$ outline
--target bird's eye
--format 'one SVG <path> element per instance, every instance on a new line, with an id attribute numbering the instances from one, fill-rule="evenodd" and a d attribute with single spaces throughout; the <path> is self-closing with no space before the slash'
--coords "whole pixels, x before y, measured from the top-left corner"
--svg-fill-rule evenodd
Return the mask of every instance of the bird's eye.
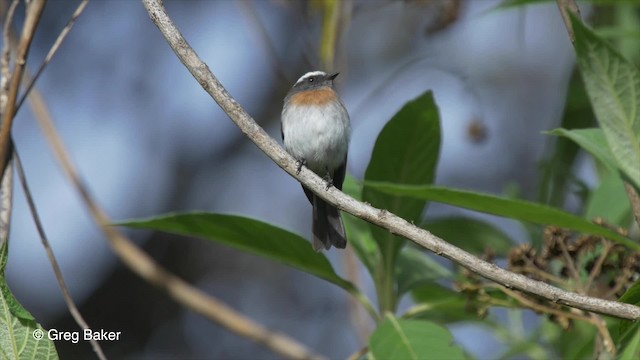
<path id="1" fill-rule="evenodd" d="M 310 83 L 312 83 L 314 80 L 313 76 L 312 78 L 309 78 L 308 81 Z"/>

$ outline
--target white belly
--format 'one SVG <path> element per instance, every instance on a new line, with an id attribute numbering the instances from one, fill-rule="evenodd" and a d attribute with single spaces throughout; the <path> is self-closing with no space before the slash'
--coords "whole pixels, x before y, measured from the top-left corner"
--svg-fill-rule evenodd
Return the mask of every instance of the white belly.
<path id="1" fill-rule="evenodd" d="M 307 167 L 321 176 L 327 175 L 327 170 L 331 173 L 344 162 L 347 154 L 350 134 L 349 116 L 342 104 L 337 104 L 331 108 L 327 106 L 288 106 L 283 110 L 282 119 L 283 125 L 284 145 L 288 152 L 298 160 L 305 159 Z"/>

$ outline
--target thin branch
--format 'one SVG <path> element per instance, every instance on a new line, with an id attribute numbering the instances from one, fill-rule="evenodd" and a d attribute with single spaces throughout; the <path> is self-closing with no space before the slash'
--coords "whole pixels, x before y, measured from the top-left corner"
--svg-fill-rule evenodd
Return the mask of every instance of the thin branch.
<path id="1" fill-rule="evenodd" d="M 51 264 L 52 268 L 66 304 L 72 316 L 78 325 L 84 330 L 91 329 L 84 319 L 71 296 L 66 285 L 62 272 L 56 259 L 45 232 L 38 213 L 29 188 L 20 157 L 15 146 L 13 152 L 17 171 L 30 211 L 43 246 Z M 91 338 L 90 341 L 92 347 L 99 359 L 107 359 L 102 349 L 97 340 Z"/>
<path id="2" fill-rule="evenodd" d="M 465 251 L 454 246 L 424 230 L 385 210 L 381 210 L 356 200 L 333 187 L 325 191 L 325 181 L 304 166 L 300 173 L 296 174 L 295 160 L 249 116 L 239 104 L 231 96 L 187 42 L 167 14 L 161 0 L 141 0 L 152 19 L 177 56 L 203 88 L 251 141 L 280 167 L 329 203 L 357 217 L 382 227 L 395 234 L 402 236 L 435 253 L 449 259 L 481 276 L 510 288 L 514 288 L 543 297 L 553 302 L 581 309 L 628 319 L 640 319 L 640 307 L 569 292 L 506 270 L 478 258 Z"/>
<path id="3" fill-rule="evenodd" d="M 219 324 L 232 332 L 261 344 L 283 357 L 289 359 L 325 359 L 321 356 L 313 353 L 304 346 L 286 335 L 277 332 L 273 332 L 230 308 L 225 304 L 208 295 L 167 271 L 156 263 L 150 256 L 142 251 L 116 228 L 110 225 L 112 221 L 93 199 L 88 190 L 81 180 L 64 147 L 61 139 L 54 127 L 47 108 L 38 92 L 33 92 L 29 98 L 36 118 L 64 172 L 78 192 L 94 221 L 107 238 L 110 246 L 125 264 L 134 272 L 148 282 L 167 292 L 173 299 L 195 312 Z"/>
<path id="4" fill-rule="evenodd" d="M 11 47 L 7 40 L 6 31 L 10 28 L 14 17 L 15 11 L 19 1 L 14 0 L 6 10 L 6 1 L 1 8 L 7 12 L 4 20 L 3 46 L 2 53 L 0 60 L 0 72 L 1 76 L 0 83 L 0 114 L 5 110 L 7 102 L 9 89 L 10 67 L 10 59 Z M 1 178 L 0 191 L 0 250 L 3 249 L 8 252 L 8 243 L 10 227 L 10 222 L 12 207 L 13 185 L 13 172 L 10 166 Z"/>
<path id="5" fill-rule="evenodd" d="M 8 252 L 8 246 L 7 242 L 9 237 L 10 223 L 12 207 L 13 185 L 13 172 L 10 166 L 5 173 L 0 185 L 0 250 L 6 246 Z"/>
<path id="6" fill-rule="evenodd" d="M 546 272 L 533 265 L 527 265 L 523 266 L 511 267 L 510 270 L 516 273 L 520 273 L 527 272 L 532 274 L 536 277 L 546 280 L 554 284 L 559 287 L 566 288 L 570 287 L 567 281 L 552 274 Z"/>
<path id="7" fill-rule="evenodd" d="M 624 186 L 631 205 L 633 215 L 638 226 L 640 226 L 640 196 L 633 186 L 625 181 Z"/>
<path id="8" fill-rule="evenodd" d="M 0 112 L 4 112 L 8 101 L 9 84 L 10 74 L 10 62 L 11 48 L 10 35 L 11 27 L 16 8 L 20 0 L 13 0 L 6 13 L 3 30 L 3 48 L 0 60 L 0 71 L 1 75 L 0 86 Z"/>
<path id="9" fill-rule="evenodd" d="M 12 75 L 6 107 L 3 114 L 0 132 L 0 179 L 5 171 L 9 158 L 9 154 L 12 124 L 16 110 L 16 102 L 22 78 L 26 65 L 26 61 L 30 47 L 32 41 L 39 21 L 45 6 L 46 0 L 32 0 L 27 3 L 26 15 L 20 40 L 18 45 L 16 59 Z"/>
<path id="10" fill-rule="evenodd" d="M 70 31 L 78 17 L 81 15 L 89 1 L 90 0 L 82 0 L 61 32 L 58 36 L 38 69 L 29 83 L 25 88 L 24 94 L 17 104 L 15 112 L 17 112 L 20 108 L 29 94 L 33 87 L 45 68 L 49 63 Z"/>
<path id="11" fill-rule="evenodd" d="M 569 12 L 578 18 L 581 17 L 579 8 L 574 0 L 557 0 L 557 4 L 561 14 L 564 23 L 568 33 L 569 38 L 572 43 L 575 41 L 573 28 L 570 19 Z"/>
<path id="12" fill-rule="evenodd" d="M 578 293 L 585 294 L 584 288 L 578 271 L 573 260 L 569 254 L 568 250 L 566 246 L 565 239 L 559 237 L 556 241 L 561 250 L 563 257 L 565 265 L 568 269 L 571 277 L 575 283 L 574 286 Z"/>
<path id="13" fill-rule="evenodd" d="M 585 285 L 584 289 L 587 293 L 591 287 L 596 276 L 600 274 L 603 264 L 609 254 L 610 249 L 611 250 L 612 246 L 611 242 L 603 239 L 602 241 L 603 245 L 600 256 L 599 256 L 590 272 L 589 276 Z"/>
<path id="14" fill-rule="evenodd" d="M 346 359 L 348 360 L 357 360 L 361 358 L 367 354 L 369 350 L 368 346 L 364 346 L 364 347 L 358 350 L 352 354 Z"/>
<path id="15" fill-rule="evenodd" d="M 537 312 L 548 314 L 552 314 L 561 317 L 566 317 L 587 322 L 594 326 L 600 334 L 601 337 L 605 346 L 610 353 L 615 354 L 615 349 L 613 341 L 606 325 L 602 319 L 595 314 L 591 314 L 585 315 L 572 312 L 555 309 L 542 305 L 530 300 L 514 291 L 500 286 L 494 286 L 507 295 L 515 299 L 523 305 Z"/>

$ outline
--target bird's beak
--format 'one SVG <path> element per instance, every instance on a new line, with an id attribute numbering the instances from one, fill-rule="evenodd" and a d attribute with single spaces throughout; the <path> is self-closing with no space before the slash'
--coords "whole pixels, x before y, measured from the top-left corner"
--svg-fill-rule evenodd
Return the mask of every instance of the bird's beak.
<path id="1" fill-rule="evenodd" d="M 339 75 L 339 72 L 338 72 L 328 75 L 328 79 L 333 80 Z"/>

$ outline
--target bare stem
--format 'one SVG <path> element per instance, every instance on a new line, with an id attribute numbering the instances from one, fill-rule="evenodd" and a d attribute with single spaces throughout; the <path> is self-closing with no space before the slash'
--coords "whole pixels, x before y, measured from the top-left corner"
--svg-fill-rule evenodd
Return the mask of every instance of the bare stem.
<path id="1" fill-rule="evenodd" d="M 48 240 L 31 194 L 21 160 L 17 151 L 14 146 L 14 157 L 16 165 L 16 169 L 34 222 L 43 246 L 51 264 L 52 268 L 66 304 L 72 316 L 78 325 L 83 329 L 91 329 L 84 319 L 71 296 L 69 292 L 61 270 Z M 105 360 L 107 359 L 102 349 L 97 340 L 91 338 L 90 341 L 92 347 L 99 359 Z"/>
<path id="2" fill-rule="evenodd" d="M 638 226 L 640 226 L 640 196 L 633 186 L 625 181 L 624 185 L 626 192 L 630 202 L 634 218 Z"/>
<path id="3" fill-rule="evenodd" d="M 20 40 L 17 50 L 17 54 L 15 64 L 10 83 L 9 91 L 6 106 L 3 113 L 0 131 L 0 178 L 2 178 L 9 160 L 9 155 L 12 123 L 16 112 L 16 102 L 22 78 L 26 65 L 26 61 L 30 47 L 32 41 L 38 24 L 46 2 L 46 0 L 31 0 L 27 5 L 26 15 Z"/>
<path id="4" fill-rule="evenodd" d="M 575 1 L 576 0 L 557 0 L 557 4 L 561 14 L 564 23 L 568 33 L 569 38 L 572 43 L 575 41 L 573 29 L 570 19 L 569 12 L 580 19 L 580 11 Z"/>

